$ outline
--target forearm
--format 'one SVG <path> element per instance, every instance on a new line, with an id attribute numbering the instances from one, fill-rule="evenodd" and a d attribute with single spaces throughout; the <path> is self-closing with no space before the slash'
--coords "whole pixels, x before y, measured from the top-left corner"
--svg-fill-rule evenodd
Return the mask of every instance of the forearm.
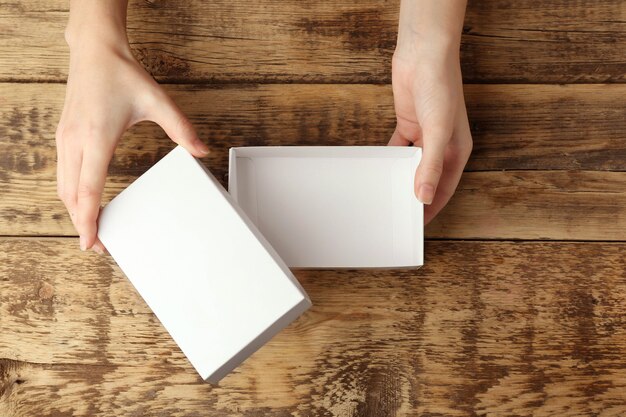
<path id="1" fill-rule="evenodd" d="M 441 54 L 442 53 L 458 55 L 466 5 L 467 0 L 401 0 L 398 34 L 397 51 L 404 52 L 417 50 L 429 53 Z"/>
<path id="2" fill-rule="evenodd" d="M 65 37 L 70 49 L 82 48 L 82 46 L 91 47 L 94 41 L 101 44 L 118 45 L 125 45 L 128 43 L 126 35 L 126 13 L 128 0 L 70 0 L 70 17 L 65 32 Z"/>

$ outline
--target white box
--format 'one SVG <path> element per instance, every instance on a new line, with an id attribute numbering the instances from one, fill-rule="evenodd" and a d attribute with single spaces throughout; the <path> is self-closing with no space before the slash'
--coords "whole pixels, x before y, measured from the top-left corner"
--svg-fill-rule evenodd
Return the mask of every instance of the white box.
<path id="1" fill-rule="evenodd" d="M 227 192 L 199 161 L 181 147 L 177 147 L 111 201 L 100 213 L 98 236 L 123 271 L 201 376 L 206 381 L 215 383 L 311 306 L 310 300 L 286 266 L 256 228 L 237 206 Z"/>
<path id="2" fill-rule="evenodd" d="M 416 198 L 414 192 L 414 177 L 421 155 L 421 148 L 413 147 L 252 147 L 230 148 L 229 191 L 234 199 L 290 267 L 323 268 L 368 267 L 416 267 L 423 264 L 423 206 Z"/>

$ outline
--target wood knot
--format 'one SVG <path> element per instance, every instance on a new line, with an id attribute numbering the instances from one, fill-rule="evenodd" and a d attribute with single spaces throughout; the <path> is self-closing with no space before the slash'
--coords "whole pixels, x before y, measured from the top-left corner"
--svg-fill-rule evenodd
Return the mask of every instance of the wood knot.
<path id="1" fill-rule="evenodd" d="M 53 297 L 54 293 L 54 289 L 53 286 L 46 282 L 44 282 L 40 288 L 38 292 L 39 297 L 43 300 L 49 300 Z"/>

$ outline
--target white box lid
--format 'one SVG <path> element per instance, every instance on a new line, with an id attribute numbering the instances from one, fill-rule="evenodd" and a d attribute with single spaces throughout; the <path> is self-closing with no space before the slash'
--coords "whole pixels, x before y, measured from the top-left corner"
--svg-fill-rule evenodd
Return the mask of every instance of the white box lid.
<path id="1" fill-rule="evenodd" d="M 416 267 L 423 264 L 423 206 L 414 195 L 414 176 L 421 157 L 421 147 L 364 146 L 277 146 L 273 147 L 239 147 L 230 149 L 229 191 L 235 200 L 290 267 L 321 268 L 384 267 Z"/>
<path id="2" fill-rule="evenodd" d="M 100 213 L 98 236 L 117 263 L 204 380 L 215 383 L 311 306 L 310 300 L 288 268 L 253 224 L 232 200 L 230 196 L 205 167 L 179 145 L 112 200 Z"/>

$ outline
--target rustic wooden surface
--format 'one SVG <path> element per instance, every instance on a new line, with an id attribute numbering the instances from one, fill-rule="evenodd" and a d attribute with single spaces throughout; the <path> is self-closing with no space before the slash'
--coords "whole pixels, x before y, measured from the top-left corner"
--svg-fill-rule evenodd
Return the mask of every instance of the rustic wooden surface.
<path id="1" fill-rule="evenodd" d="M 475 147 L 456 196 L 427 230 L 426 266 L 419 270 L 296 271 L 297 276 L 313 300 L 315 306 L 215 387 L 203 383 L 110 257 L 79 252 L 75 233 L 55 191 L 54 132 L 62 105 L 68 52 L 62 36 L 68 10 L 66 0 L 0 1 L 0 416 L 307 416 L 351 417 L 513 415 L 626 416 L 626 84 L 626 3 L 622 1 L 470 1 L 463 35 L 462 56 L 466 95 Z M 129 36 L 137 57 L 173 96 L 214 150 L 206 163 L 225 184 L 229 146 L 319 144 L 329 145 L 384 144 L 395 127 L 389 65 L 395 37 L 398 3 L 381 0 L 300 2 L 290 1 L 134 1 L 130 5 Z M 105 196 L 107 201 L 173 147 L 158 126 L 144 122 L 126 134 L 111 165 Z"/>
<path id="2" fill-rule="evenodd" d="M 8 238 L 0 240 L 0 271 L 13 285 L 4 284 L 0 320 L 4 336 L 0 344 L 0 367 L 3 383 L 0 387 L 0 415 L 84 415 L 341 416 L 452 415 L 482 414 L 497 415 L 527 414 L 568 416 L 581 415 L 624 415 L 626 411 L 626 363 L 622 357 L 626 349 L 626 263 L 623 243 L 466 242 L 452 241 L 427 242 L 427 265 L 420 271 L 298 271 L 296 275 L 315 303 L 313 308 L 214 388 L 202 382 L 111 259 L 76 252 L 74 241 L 64 238 Z"/>
<path id="3" fill-rule="evenodd" d="M 130 2 L 129 37 L 138 56 L 159 80 L 174 82 L 204 81 L 225 82 L 390 82 L 390 56 L 395 46 L 399 1 L 363 0 L 343 2 L 324 0 L 314 2 L 287 0 L 244 1 L 135 0 Z M 464 76 L 468 82 L 517 82 L 534 83 L 625 82 L 624 64 L 626 7 L 621 0 L 489 0 L 472 0 L 469 5 L 464 30 L 462 53 Z M 0 81 L 62 81 L 66 78 L 68 52 L 62 38 L 68 12 L 68 2 L 64 0 L 0 0 Z"/>

